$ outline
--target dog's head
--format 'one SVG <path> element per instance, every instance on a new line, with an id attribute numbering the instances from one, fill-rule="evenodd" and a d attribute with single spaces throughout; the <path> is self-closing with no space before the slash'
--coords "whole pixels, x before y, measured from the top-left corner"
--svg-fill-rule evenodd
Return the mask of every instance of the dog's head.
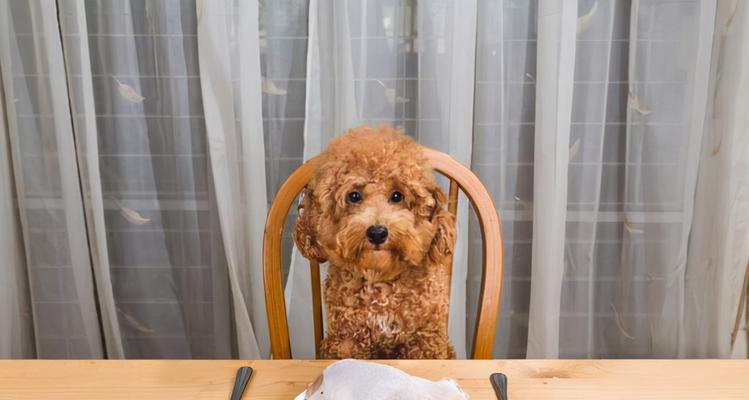
<path id="1" fill-rule="evenodd" d="M 356 271 L 373 281 L 391 280 L 407 268 L 420 266 L 426 263 L 442 264 L 445 256 L 452 253 L 455 237 L 455 218 L 446 209 L 446 196 L 438 185 L 418 143 L 387 126 L 354 128 L 332 141 L 327 150 L 321 154 L 314 177 L 305 190 L 293 234 L 294 240 L 304 256 L 321 262 L 328 260 L 337 266 Z"/>

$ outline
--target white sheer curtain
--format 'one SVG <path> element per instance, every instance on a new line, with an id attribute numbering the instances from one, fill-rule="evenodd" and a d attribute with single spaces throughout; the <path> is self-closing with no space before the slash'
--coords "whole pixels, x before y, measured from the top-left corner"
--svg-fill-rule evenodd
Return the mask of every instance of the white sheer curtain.
<path id="1" fill-rule="evenodd" d="M 691 357 L 727 357 L 731 355 L 731 331 L 738 303 L 741 284 L 746 270 L 749 251 L 749 194 L 747 187 L 749 180 L 749 116 L 744 110 L 749 98 L 749 76 L 745 73 L 749 60 L 749 6 L 744 2 L 717 2 L 708 95 L 710 101 L 706 113 L 694 207 L 694 220 L 689 240 L 684 325 L 688 328 L 684 340 L 684 353 Z M 746 357 L 748 332 L 738 332 L 736 349 L 743 347 L 744 353 L 733 353 L 739 357 Z"/>
<path id="2" fill-rule="evenodd" d="M 7 131 L 4 107 L 0 107 L 0 165 L 0 252 L 5 258 L 4 267 L 0 269 L 0 281 L 7 285 L 2 292 L 2 309 L 0 313 L 0 326 L 4 327 L 0 333 L 0 357 L 17 358 L 29 357 L 34 354 L 33 333 L 25 260 L 22 245 L 21 232 L 15 206 L 13 177 L 10 162 L 10 153 L 6 139 Z"/>
<path id="3" fill-rule="evenodd" d="M 538 6 L 538 28 L 537 49 L 534 160 L 534 195 L 533 216 L 534 220 L 528 338 L 528 358 L 538 358 L 542 356 L 557 357 L 557 351 L 546 352 L 549 348 L 558 349 L 560 310 L 563 272 L 560 261 L 564 258 L 564 240 L 567 206 L 569 153 L 568 144 L 570 139 L 574 72 L 576 49 L 576 1 L 540 0 Z"/>
<path id="4" fill-rule="evenodd" d="M 502 357 L 524 358 L 527 340 L 530 281 L 531 246 L 533 227 L 533 186 L 534 124 L 537 2 L 478 1 L 473 141 L 471 168 L 480 178 L 492 196 L 502 222 L 505 260 L 500 316 L 495 344 L 495 355 Z M 468 291 L 469 301 L 467 329 L 474 323 L 481 276 L 481 239 L 477 221 L 471 216 Z"/>
<path id="5" fill-rule="evenodd" d="M 714 30 L 721 31 L 726 19 L 733 24 L 733 38 L 740 37 L 743 7 L 725 3 L 723 22 L 714 19 L 716 2 L 680 2 L 650 1 L 618 2 L 582 0 L 575 2 L 479 2 L 476 107 L 472 166 L 494 195 L 503 224 L 506 254 L 506 275 L 501 318 L 495 350 L 496 356 L 527 357 L 667 357 L 730 356 L 729 336 L 740 284 L 737 280 L 746 264 L 746 224 L 736 209 L 719 205 L 745 202 L 738 180 L 718 177 L 718 173 L 743 177 L 744 165 L 718 168 L 701 142 L 711 137 L 708 107 L 714 97 L 707 89 L 725 72 L 734 83 L 739 79 L 734 69 L 743 62 L 735 58 L 728 64 L 714 64 L 719 42 L 712 43 Z M 729 231 L 736 241 L 730 249 L 703 232 L 707 229 Z M 713 263 L 731 254 L 733 258 L 713 271 L 699 251 L 713 251 Z M 706 203 L 699 204 L 700 193 L 726 197 L 711 212 Z M 702 217 L 714 224 L 718 221 L 737 221 L 735 226 L 699 226 Z M 734 129 L 733 120 L 718 130 Z M 734 54 L 741 53 L 734 38 Z M 708 74 L 713 51 L 713 73 Z M 705 175 L 700 186 L 697 171 Z M 721 108 L 734 103 L 721 101 Z"/>
<path id="6" fill-rule="evenodd" d="M 33 322 L 34 352 L 27 346 L 15 349 L 20 356 L 100 358 L 104 355 L 103 343 L 96 311 L 97 307 L 85 228 L 83 200 L 79 184 L 66 76 L 56 7 L 51 3 L 7 1 L 0 2 L 0 16 L 3 33 L 0 37 L 0 69 L 3 83 L 6 135 L 1 139 L 9 145 L 10 159 L 3 158 L 6 167 L 11 160 L 18 215 L 23 236 L 10 235 L 2 239 L 10 249 L 15 248 L 21 239 L 24 247 L 28 287 L 21 286 L 22 279 L 10 279 L 8 292 L 23 293 L 28 289 L 30 308 L 14 306 L 14 302 L 2 304 L 3 314 L 18 318 L 18 322 L 3 325 L 3 330 L 22 325 L 31 318 Z M 17 304 L 23 304 L 27 299 L 21 299 Z M 6 305 L 12 306 L 7 314 Z"/>
<path id="7" fill-rule="evenodd" d="M 707 87 L 725 79 L 739 79 L 725 64 L 711 63 L 722 42 L 713 40 L 714 31 L 722 29 L 720 21 L 716 22 L 716 2 L 661 2 L 635 1 L 630 8 L 607 2 L 581 2 L 576 23 L 578 52 L 575 56 L 575 84 L 572 99 L 572 133 L 569 142 L 567 183 L 568 193 L 556 201 L 567 201 L 566 224 L 565 239 L 564 278 L 537 279 L 537 243 L 534 239 L 534 251 L 528 357 L 681 357 L 730 356 L 730 331 L 740 288 L 740 278 L 747 261 L 745 225 L 715 227 L 714 233 L 734 237 L 732 248 L 723 247 L 728 237 L 709 237 L 705 231 L 713 221 L 741 221 L 741 212 L 731 207 L 711 208 L 742 200 L 742 195 L 731 190 L 731 183 L 719 190 L 711 185 L 733 181 L 718 176 L 719 172 L 730 173 L 715 166 L 711 145 L 710 112 L 724 113 L 725 102 L 713 102 Z M 534 307 L 537 285 L 546 286 L 551 280 L 562 295 L 554 299 L 543 298 L 540 310 Z M 628 65 L 623 79 L 618 39 L 626 34 Z M 534 218 L 534 232 L 553 229 L 548 219 Z M 541 320 L 550 321 L 553 328 L 543 330 L 539 341 L 533 327 Z M 539 169 L 547 160 L 537 158 L 534 179 L 538 179 Z M 730 122 L 717 129 L 730 138 Z M 732 16 L 741 10 L 731 5 L 724 5 Z M 627 93 L 626 114 L 621 109 L 624 89 Z M 734 173 L 743 176 L 744 167 L 735 165 Z M 628 32 L 621 29 L 621 20 L 630 22 Z M 704 201 L 711 196 L 722 198 L 722 202 Z M 611 181 L 621 181 L 619 188 L 612 188 Z M 540 134 L 537 116 L 536 149 Z M 562 259 L 547 260 L 558 267 Z M 537 88 L 537 96 L 548 93 Z M 723 261 L 731 253 L 735 259 Z"/>
<path id="8" fill-rule="evenodd" d="M 564 13 L 569 2 L 543 2 L 539 2 L 539 18 L 550 18 L 548 23 L 539 20 L 534 181 L 533 267 L 527 356 L 532 357 L 672 357 L 693 355 L 695 350 L 684 343 L 689 331 L 687 301 L 693 294 L 687 280 L 687 252 L 694 211 L 694 199 L 705 113 L 715 11 L 715 2 L 663 2 L 635 1 L 627 9 L 610 2 L 580 2 L 577 15 Z M 547 72 L 565 85 L 571 84 L 574 64 L 574 86 L 556 91 L 561 102 L 547 111 L 539 96 L 553 96 L 554 91 L 540 86 Z M 572 134 L 568 137 L 540 124 L 546 116 Z M 559 47 L 558 56 L 546 54 L 545 46 Z M 628 42 L 626 53 L 616 48 L 623 39 Z M 545 156 L 545 142 L 557 149 Z M 622 106 L 623 92 L 627 94 L 626 113 Z M 708 308 L 719 297 L 700 304 Z M 612 180 L 621 182 L 618 188 L 609 187 Z M 628 22 L 628 32 L 622 29 L 622 22 Z M 628 62 L 618 56 L 625 53 Z M 545 31 L 550 26 L 558 32 Z"/>
<path id="9" fill-rule="evenodd" d="M 619 275 L 620 283 L 613 303 L 617 306 L 617 322 L 621 331 L 615 349 L 620 353 L 623 349 L 661 357 L 686 356 L 685 336 L 690 328 L 684 325 L 686 298 L 687 247 L 694 210 L 694 197 L 707 100 L 707 89 L 716 2 L 702 1 L 682 4 L 651 4 L 634 2 L 631 12 L 629 62 L 629 100 L 627 117 L 626 166 L 624 188 L 624 218 L 622 266 Z M 692 27 L 688 29 L 681 25 L 668 29 L 654 29 L 653 21 L 659 18 L 676 18 Z M 658 49 L 656 43 L 670 39 L 678 44 L 679 53 L 674 56 Z M 653 249 L 651 243 L 660 243 Z"/>
<path id="10" fill-rule="evenodd" d="M 240 348 L 230 311 L 230 287 L 209 168 L 198 65 L 195 4 L 171 2 L 119 1 L 88 2 L 69 0 L 58 2 L 5 0 L 1 2 L 2 29 L 0 53 L 7 134 L 1 139 L 9 144 L 25 259 L 23 272 L 27 274 L 30 312 L 21 299 L 11 310 L 19 315 L 17 324 L 3 324 L 2 329 L 23 329 L 23 322 L 33 317 L 32 350 L 11 355 L 47 358 L 119 358 L 124 357 L 211 358 L 237 355 Z M 9 281 L 10 289 L 23 294 L 22 277 Z M 248 347 L 255 339 L 251 336 L 241 344 Z M 3 235 L 4 247 L 14 239 Z"/>
<path id="11" fill-rule="evenodd" d="M 730 357 L 730 334 L 749 252 L 749 144 L 746 133 L 749 8 L 743 1 L 661 0 L 492 0 L 278 1 L 0 0 L 0 251 L 6 261 L 0 273 L 0 357 L 81 358 L 250 358 L 268 356 L 268 341 L 260 266 L 265 210 L 281 183 L 302 161 L 319 153 L 332 136 L 358 124 L 390 123 L 427 145 L 449 153 L 476 172 L 492 194 L 503 225 L 506 270 L 495 357 Z M 462 197 L 450 312 L 450 334 L 461 357 L 469 350 L 481 274 L 479 225 Z M 313 357 L 309 270 L 286 236 L 283 257 L 289 268 L 286 289 L 294 357 Z"/>
<path id="12" fill-rule="evenodd" d="M 215 186 L 223 243 L 226 253 L 239 352 L 240 358 L 259 358 L 261 354 L 256 337 L 262 341 L 263 349 L 268 347 L 267 325 L 264 316 L 262 269 L 262 246 L 266 206 L 265 163 L 252 161 L 264 159 L 259 50 L 258 4 L 254 1 L 197 1 L 197 12 L 201 17 L 198 23 L 198 36 L 201 83 L 211 163 Z"/>

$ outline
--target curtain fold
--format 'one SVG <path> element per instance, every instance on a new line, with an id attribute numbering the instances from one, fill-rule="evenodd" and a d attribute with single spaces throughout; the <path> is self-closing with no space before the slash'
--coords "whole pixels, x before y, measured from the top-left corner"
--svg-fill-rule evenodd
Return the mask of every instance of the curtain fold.
<path id="1" fill-rule="evenodd" d="M 104 346 L 100 332 L 88 243 L 71 120 L 71 114 L 56 3 L 7 1 L 0 4 L 3 32 L 0 36 L 0 69 L 2 75 L 9 143 L 26 258 L 37 356 L 44 358 L 102 358 Z"/>
<path id="2" fill-rule="evenodd" d="M 535 99 L 537 3 L 533 2 L 496 1 L 482 0 L 478 2 L 473 139 L 471 167 L 484 184 L 492 197 L 502 222 L 502 231 L 505 259 L 500 316 L 496 333 L 495 356 L 501 358 L 524 358 L 527 346 L 528 312 L 530 285 L 531 239 L 533 229 L 532 207 L 533 201 L 534 109 Z M 468 283 L 468 329 L 475 323 L 477 302 L 481 281 L 481 236 L 475 215 L 471 213 Z"/>
<path id="3" fill-rule="evenodd" d="M 688 286 L 698 284 L 687 277 L 688 241 L 693 221 L 695 188 L 703 134 L 704 111 L 708 104 L 707 89 L 715 11 L 715 2 L 664 3 L 636 0 L 629 9 L 617 4 L 581 1 L 576 14 L 566 19 L 568 32 L 549 36 L 553 43 L 576 43 L 579 50 L 550 51 L 544 43 L 544 31 L 556 25 L 539 20 L 538 67 L 535 135 L 533 251 L 527 357 L 671 357 L 692 355 L 696 348 L 683 342 L 691 330 L 685 309 L 692 295 Z M 545 68 L 571 85 L 565 91 L 565 108 L 547 111 L 553 87 L 541 89 Z M 550 133 L 543 125 L 545 116 L 571 134 Z M 554 66 L 554 54 L 569 55 L 568 63 Z M 550 15 L 543 10 L 551 4 L 539 1 L 539 19 Z M 688 30 L 670 20 L 692 21 Z M 629 67 L 625 77 L 620 66 L 627 59 Z M 622 179 L 621 189 L 612 186 L 612 180 Z M 574 78 L 563 67 L 574 65 Z M 628 30 L 620 21 L 629 20 Z M 554 196 L 555 183 L 561 190 Z"/>
<path id="4" fill-rule="evenodd" d="M 626 167 L 624 177 L 622 247 L 622 263 L 618 278 L 618 292 L 613 302 L 616 306 L 616 322 L 622 332 L 619 338 L 619 352 L 625 346 L 656 357 L 685 356 L 684 338 L 688 327 L 683 325 L 685 312 L 687 242 L 692 222 L 697 169 L 701 161 L 699 156 L 706 101 L 711 42 L 714 23 L 715 3 L 710 1 L 679 4 L 663 4 L 652 2 L 634 1 L 631 8 L 629 40 L 629 79 L 625 153 Z M 689 22 L 690 28 L 654 29 L 654 21 L 667 16 Z M 657 43 L 672 41 L 679 43 L 678 63 L 658 50 Z"/>
<path id="5" fill-rule="evenodd" d="M 527 358 L 557 358 L 559 353 L 559 328 L 562 284 L 564 268 L 564 246 L 567 200 L 570 125 L 571 121 L 577 20 L 577 4 L 573 1 L 540 0 L 538 6 L 538 49 L 536 79 L 534 196 L 533 213 L 534 225 Z"/>
<path id="6" fill-rule="evenodd" d="M 95 173 L 82 175 L 84 190 L 101 185 L 106 236 L 98 234 L 88 236 L 91 242 L 105 237 L 109 266 L 101 266 L 110 276 L 96 289 L 105 292 L 107 283 L 111 283 L 114 300 L 114 310 L 103 310 L 117 316 L 119 330 L 113 333 L 121 340 L 125 358 L 204 358 L 229 357 L 237 352 L 233 338 L 226 264 L 218 227 L 216 205 L 210 180 L 198 66 L 196 29 L 197 17 L 194 3 L 133 1 L 102 1 L 68 9 L 85 11 L 87 32 L 82 31 L 89 48 L 90 59 L 80 57 L 74 30 L 62 33 L 71 46 L 65 46 L 75 116 L 82 121 L 95 117 L 97 133 L 96 148 L 82 146 L 94 145 L 92 140 L 78 140 L 79 160 L 91 156 L 98 159 L 98 183 Z M 86 107 L 86 62 L 90 65 L 95 108 Z M 76 20 L 85 17 L 67 12 L 60 17 L 74 29 Z M 96 205 L 96 190 L 92 190 L 90 204 Z"/>
<path id="7" fill-rule="evenodd" d="M 626 4 L 611 2 L 597 3 L 580 4 L 577 26 L 578 54 L 575 65 L 575 84 L 569 146 L 568 193 L 567 220 L 565 238 L 565 271 L 562 286 L 562 299 L 574 304 L 568 299 L 581 299 L 579 307 L 564 307 L 565 311 L 585 311 L 581 317 L 560 319 L 560 332 L 570 332 L 560 334 L 560 353 L 566 356 L 593 357 L 596 353 L 596 332 L 599 326 L 597 318 L 596 281 L 607 277 L 597 265 L 596 256 L 599 252 L 598 236 L 603 230 L 601 222 L 609 219 L 610 196 L 605 192 L 607 179 L 611 179 L 607 164 L 612 161 L 606 151 L 607 145 L 606 139 L 615 128 L 614 119 L 609 114 L 610 106 L 616 107 L 619 92 L 614 83 L 627 80 L 610 67 L 614 63 L 623 62 L 620 54 L 622 33 L 617 31 L 615 21 L 626 16 Z M 592 24 L 594 16 L 599 24 Z"/>
<path id="8" fill-rule="evenodd" d="M 32 316 L 29 301 L 27 267 L 24 255 L 18 216 L 15 211 L 16 200 L 8 141 L 5 108 L 4 92 L 0 82 L 0 132 L 0 252 L 5 258 L 4 267 L 0 269 L 0 282 L 5 282 L 5 288 L 2 292 L 2 301 L 0 301 L 0 358 L 31 358 L 35 355 Z"/>
<path id="9" fill-rule="evenodd" d="M 749 136 L 745 130 L 749 125 L 749 118 L 743 107 L 749 99 L 749 79 L 745 67 L 749 61 L 749 8 L 745 2 L 717 2 L 709 79 L 708 106 L 705 116 L 700 156 L 701 163 L 696 183 L 693 224 L 690 234 L 686 269 L 687 281 L 684 326 L 688 328 L 684 336 L 684 357 L 730 357 L 732 353 L 731 333 L 749 253 Z M 739 332 L 737 339 L 746 350 L 746 335 Z"/>
<path id="10" fill-rule="evenodd" d="M 198 39 L 201 81 L 211 163 L 224 248 L 226 252 L 239 356 L 243 358 L 257 358 L 269 351 L 262 279 L 262 242 L 267 204 L 265 184 L 265 163 L 252 161 L 264 159 L 259 48 L 258 5 L 255 1 L 237 3 L 233 1 L 207 2 L 197 0 Z"/>
<path id="11" fill-rule="evenodd" d="M 61 14 L 69 17 L 60 21 L 63 34 L 63 46 L 67 49 L 66 66 L 67 70 L 81 73 L 79 79 L 67 79 L 68 87 L 72 97 L 80 100 L 71 104 L 73 128 L 78 154 L 79 170 L 85 208 L 89 248 L 96 286 L 99 316 L 107 354 L 107 358 L 124 358 L 124 351 L 111 280 L 109 257 L 107 246 L 104 203 L 98 154 L 98 132 L 96 124 L 96 111 L 88 41 L 88 29 L 83 1 L 67 0 L 60 3 Z"/>
<path id="12" fill-rule="evenodd" d="M 198 76 L 195 7 L 185 3 L 104 2 L 88 3 L 78 0 L 52 2 L 3 1 L 4 30 L 1 56 L 5 96 L 14 100 L 5 104 L 14 175 L 29 278 L 29 296 L 33 309 L 36 356 L 42 358 L 160 357 L 175 358 L 229 357 L 236 352 L 232 337 L 225 263 L 216 221 L 205 151 L 205 132 Z"/>

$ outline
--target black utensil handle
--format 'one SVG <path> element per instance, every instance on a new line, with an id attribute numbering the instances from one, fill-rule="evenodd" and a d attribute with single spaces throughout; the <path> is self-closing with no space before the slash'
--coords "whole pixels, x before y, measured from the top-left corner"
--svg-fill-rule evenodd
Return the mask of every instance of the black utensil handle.
<path id="1" fill-rule="evenodd" d="M 252 373 L 252 368 L 246 366 L 244 367 L 240 367 L 237 371 L 233 390 L 231 396 L 231 400 L 240 400 L 249 381 L 251 377 Z"/>
<path id="2" fill-rule="evenodd" d="M 493 387 L 498 400 L 508 400 L 507 380 L 507 376 L 502 373 L 494 373 L 490 375 L 490 380 Z"/>

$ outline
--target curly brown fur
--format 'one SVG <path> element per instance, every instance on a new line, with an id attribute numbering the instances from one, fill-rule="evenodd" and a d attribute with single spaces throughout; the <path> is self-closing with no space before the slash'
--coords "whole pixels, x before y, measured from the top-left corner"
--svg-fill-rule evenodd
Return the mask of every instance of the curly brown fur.
<path id="1" fill-rule="evenodd" d="M 321 154 L 315 175 L 307 187 L 293 233 L 294 240 L 305 257 L 322 262 L 330 261 L 324 292 L 328 315 L 328 331 L 321 345 L 324 358 L 454 358 L 454 352 L 447 336 L 448 294 L 449 279 L 445 265 L 446 256 L 452 253 L 455 237 L 455 218 L 446 209 L 445 194 L 437 184 L 420 145 L 401 133 L 387 126 L 373 127 L 362 126 L 350 130 L 332 141 L 327 150 Z M 367 239 L 366 229 L 375 225 L 385 226 L 389 232 L 386 241 L 377 245 Z M 348 195 L 353 192 L 360 193 L 360 200 L 353 202 Z M 394 201 L 393 192 L 402 194 L 401 201 Z"/>

